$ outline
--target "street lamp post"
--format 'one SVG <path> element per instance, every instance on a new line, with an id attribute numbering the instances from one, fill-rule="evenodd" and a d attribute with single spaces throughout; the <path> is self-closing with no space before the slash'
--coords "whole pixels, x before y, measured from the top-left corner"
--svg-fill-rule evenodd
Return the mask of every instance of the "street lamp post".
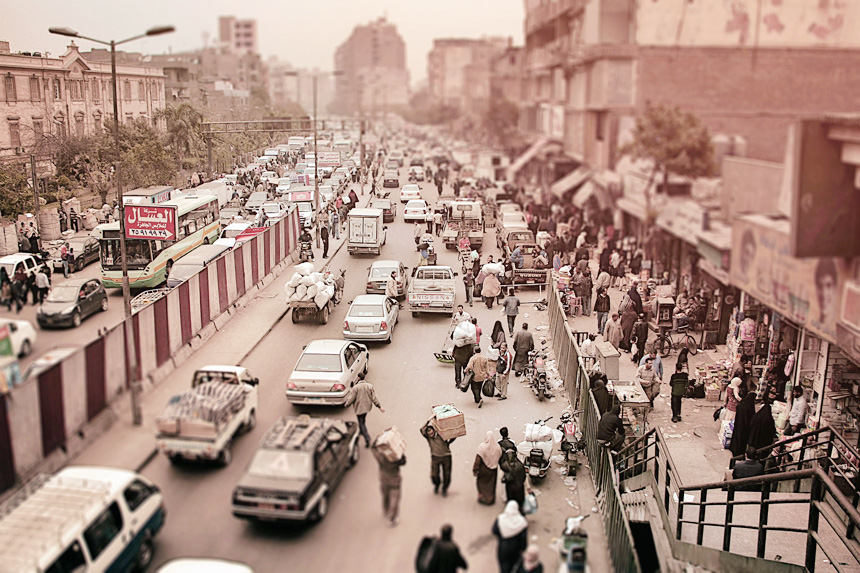
<path id="1" fill-rule="evenodd" d="M 111 72 L 113 100 L 115 159 L 115 167 L 117 194 L 117 202 L 121 213 L 120 222 L 120 252 L 122 272 L 122 289 L 125 318 L 124 323 L 126 350 L 131 372 L 130 390 L 133 419 L 133 423 L 138 426 L 142 424 L 142 415 L 140 403 L 140 395 L 141 391 L 140 382 L 137 378 L 137 365 L 134 340 L 134 332 L 130 320 L 132 315 L 130 286 L 128 273 L 123 194 L 120 166 L 120 148 L 118 106 L 118 86 L 116 68 L 116 46 L 145 37 L 170 33 L 176 29 L 172 26 L 159 26 L 151 28 L 144 33 L 119 41 L 106 41 L 84 36 L 71 29 L 63 27 L 55 27 L 49 28 L 49 33 L 75 38 L 84 39 L 100 44 L 110 46 L 111 58 Z"/>

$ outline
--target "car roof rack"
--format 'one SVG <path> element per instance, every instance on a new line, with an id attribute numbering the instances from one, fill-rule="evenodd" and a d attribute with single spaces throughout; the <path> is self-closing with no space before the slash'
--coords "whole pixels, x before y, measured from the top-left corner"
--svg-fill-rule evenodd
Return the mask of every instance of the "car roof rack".
<path id="1" fill-rule="evenodd" d="M 314 419 L 307 415 L 303 415 L 296 417 L 281 417 L 263 438 L 262 447 L 269 449 L 305 450 L 315 445 L 325 433 L 328 425 L 326 420 Z"/>

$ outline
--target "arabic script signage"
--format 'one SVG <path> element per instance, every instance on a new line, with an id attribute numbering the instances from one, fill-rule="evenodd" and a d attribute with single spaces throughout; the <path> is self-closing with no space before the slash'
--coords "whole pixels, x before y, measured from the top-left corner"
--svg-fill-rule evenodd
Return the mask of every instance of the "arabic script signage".
<path id="1" fill-rule="evenodd" d="M 126 239 L 149 239 L 174 240 L 176 236 L 176 206 L 168 206 L 127 205 L 124 207 L 125 229 Z"/>
<path id="2" fill-rule="evenodd" d="M 318 165 L 321 167 L 333 167 L 340 166 L 341 162 L 341 155 L 339 151 L 335 151 L 331 152 L 318 152 L 319 158 Z"/>

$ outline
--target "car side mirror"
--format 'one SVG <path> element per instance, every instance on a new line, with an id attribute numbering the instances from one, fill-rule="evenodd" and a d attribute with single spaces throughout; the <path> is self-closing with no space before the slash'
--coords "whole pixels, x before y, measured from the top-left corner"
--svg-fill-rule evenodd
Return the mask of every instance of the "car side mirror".
<path id="1" fill-rule="evenodd" d="M 259 379 L 257 378 L 252 378 L 248 380 L 248 384 L 252 386 L 257 386 L 259 383 Z"/>
<path id="2" fill-rule="evenodd" d="M 455 277 L 459 276 L 459 273 L 458 272 L 454 272 L 453 275 Z"/>

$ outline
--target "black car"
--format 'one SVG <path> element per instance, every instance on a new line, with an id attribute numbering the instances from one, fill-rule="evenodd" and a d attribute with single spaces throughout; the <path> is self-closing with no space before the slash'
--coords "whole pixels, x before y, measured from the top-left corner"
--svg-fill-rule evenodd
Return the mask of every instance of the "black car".
<path id="1" fill-rule="evenodd" d="M 107 310 L 108 306 L 107 294 L 101 282 L 97 279 L 72 279 L 56 285 L 51 289 L 46 299 L 40 306 L 37 313 L 37 320 L 40 327 L 44 328 L 58 326 L 65 326 L 78 327 L 83 319 L 96 312 Z"/>
<path id="2" fill-rule="evenodd" d="M 74 257 L 74 264 L 70 266 L 72 271 L 81 271 L 86 265 L 99 260 L 99 244 L 98 240 L 92 237 L 85 237 L 71 239 L 67 242 L 71 250 Z M 58 253 L 52 261 L 52 266 L 55 271 L 62 271 L 63 265 Z"/>
<path id="3" fill-rule="evenodd" d="M 258 449 L 232 494 L 232 512 L 235 517 L 265 521 L 319 521 L 325 516 L 335 489 L 347 470 L 357 464 L 360 454 L 358 443 L 358 428 L 355 422 L 301 415 L 297 417 L 281 417 L 264 436 Z"/>

